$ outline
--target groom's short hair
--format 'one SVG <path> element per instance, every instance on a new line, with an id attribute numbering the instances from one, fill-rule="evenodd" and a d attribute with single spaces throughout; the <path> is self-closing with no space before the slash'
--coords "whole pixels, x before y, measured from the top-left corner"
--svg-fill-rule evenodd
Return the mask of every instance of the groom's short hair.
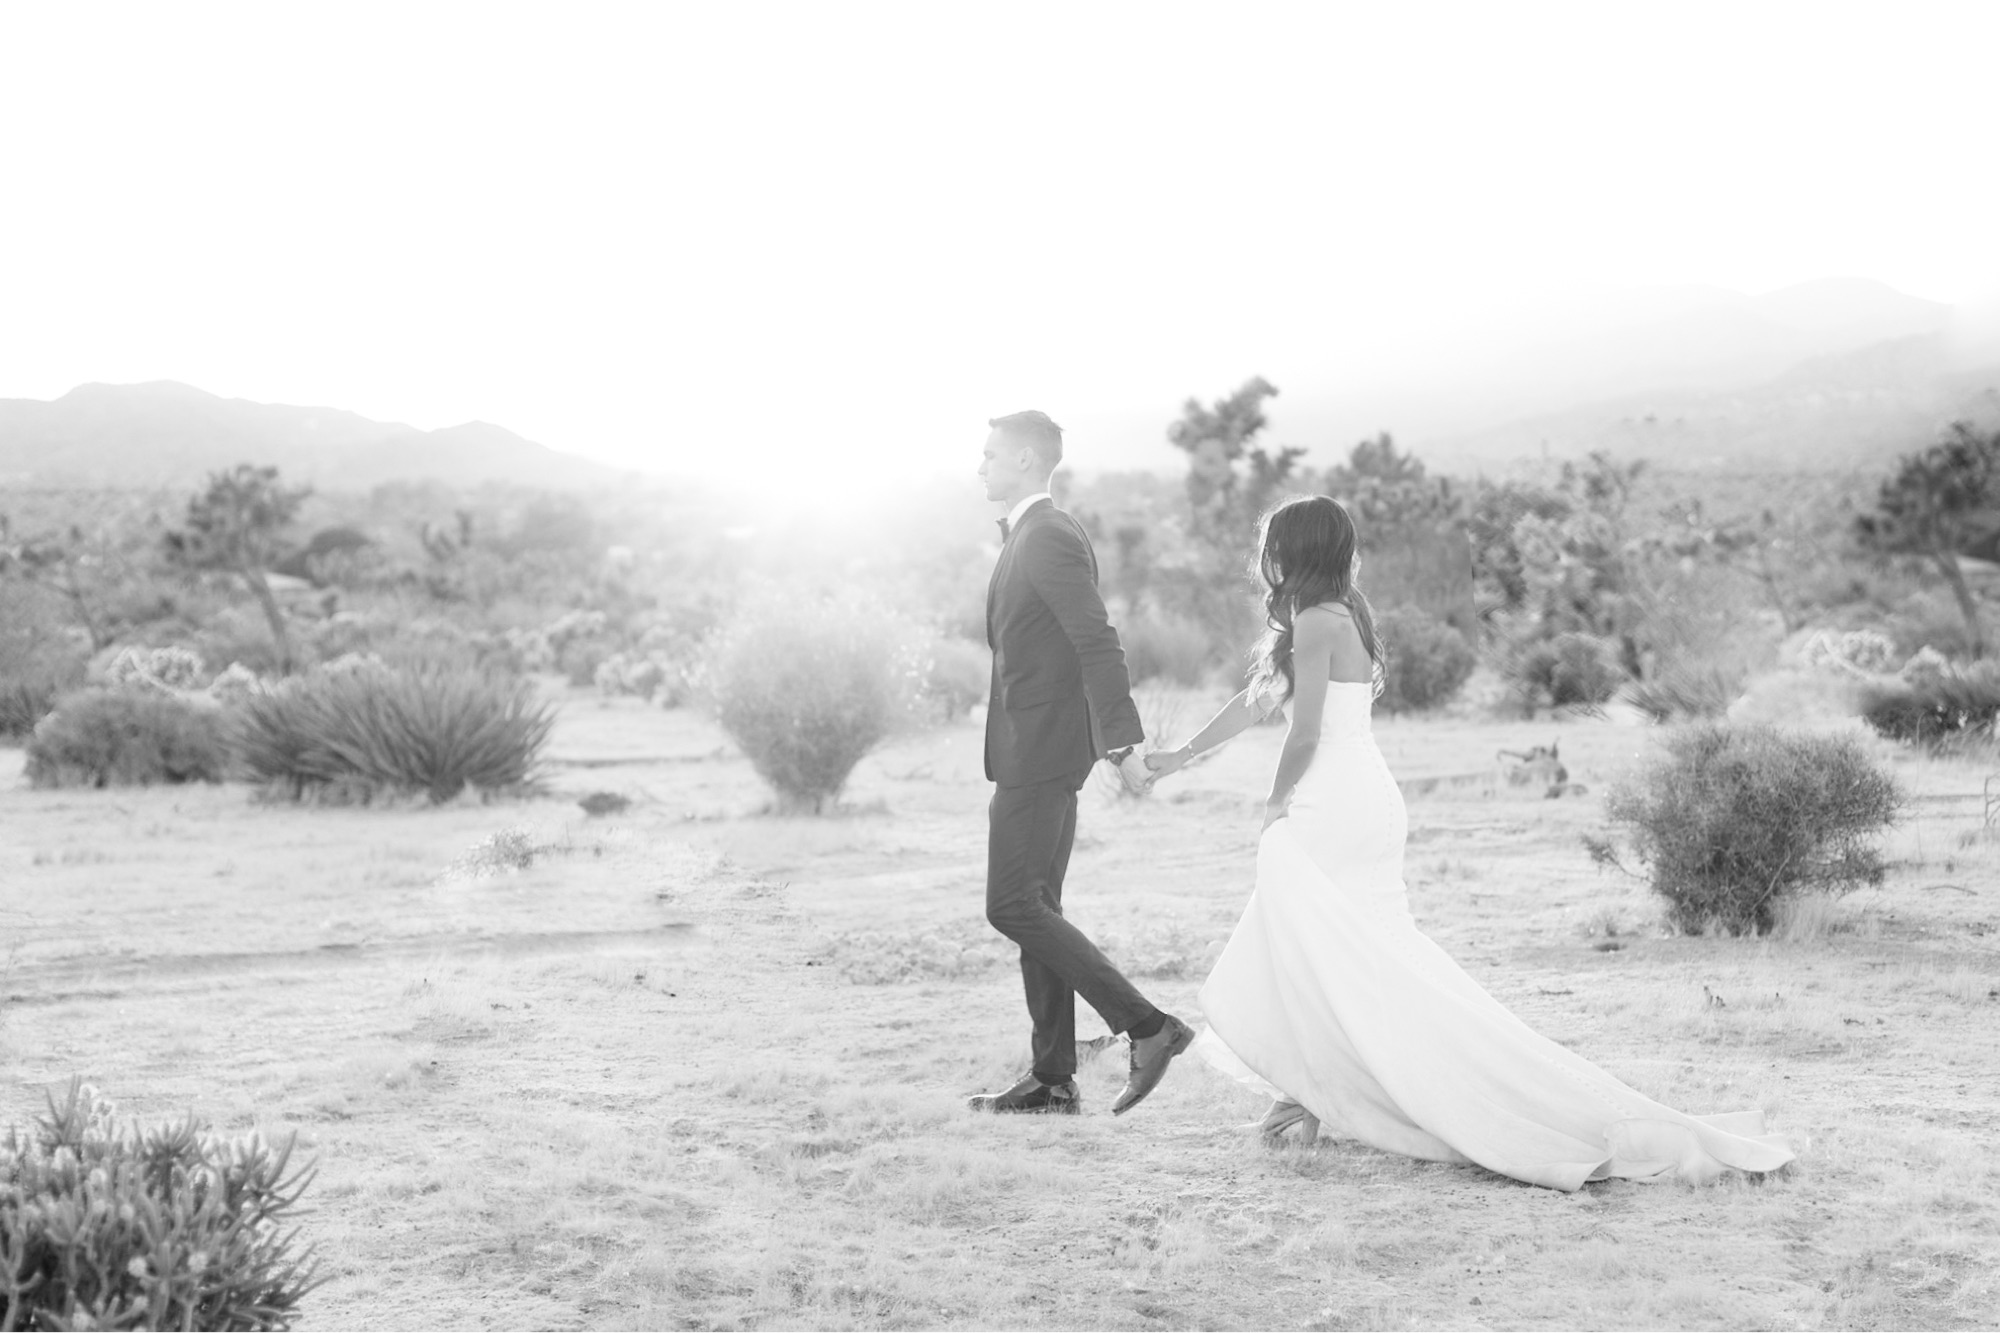
<path id="1" fill-rule="evenodd" d="M 1052 470 L 1062 462 L 1062 428 L 1045 413 L 1035 410 L 1028 410 L 990 419 L 988 426 L 1028 445 L 1047 468 Z"/>

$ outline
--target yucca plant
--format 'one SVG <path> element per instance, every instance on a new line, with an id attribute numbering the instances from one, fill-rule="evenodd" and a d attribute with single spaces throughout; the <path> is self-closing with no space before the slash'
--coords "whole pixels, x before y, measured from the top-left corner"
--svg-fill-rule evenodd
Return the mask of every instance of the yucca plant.
<path id="1" fill-rule="evenodd" d="M 530 682 L 463 665 L 426 664 L 394 665 L 368 660 L 330 665 L 248 696 L 239 707 L 237 753 L 249 773 L 298 797 L 328 792 L 365 799 L 379 792 L 424 792 L 435 802 L 449 801 L 468 787 L 489 792 L 531 783 L 555 719 L 552 705 L 538 699 Z"/>
<path id="2" fill-rule="evenodd" d="M 1863 716 L 1871 727 L 1882 736 L 1933 750 L 1950 748 L 1954 743 L 1993 739 L 2000 735 L 2000 664 L 1989 660 L 1960 666 L 1943 663 L 1933 670 L 1915 671 L 1906 668 L 1902 679 L 1872 685 L 1863 692 Z"/>
<path id="3" fill-rule="evenodd" d="M 114 1122 L 112 1105 L 74 1079 L 61 1101 L 51 1094 L 48 1111 L 25 1130 L 12 1126 L 0 1141 L 0 1329 L 165 1328 L 240 1330 L 290 1328 L 301 1299 L 319 1284 L 310 1247 L 298 1248 L 298 1229 L 289 1225 L 313 1172 L 292 1165 L 292 1141 L 275 1146 L 254 1135 L 227 1141 L 213 1136 L 193 1120 L 145 1128 Z"/>
<path id="4" fill-rule="evenodd" d="M 52 711 L 59 695 L 65 687 L 45 676 L 0 679 L 0 740 L 17 740 L 31 735 L 39 722 Z"/>

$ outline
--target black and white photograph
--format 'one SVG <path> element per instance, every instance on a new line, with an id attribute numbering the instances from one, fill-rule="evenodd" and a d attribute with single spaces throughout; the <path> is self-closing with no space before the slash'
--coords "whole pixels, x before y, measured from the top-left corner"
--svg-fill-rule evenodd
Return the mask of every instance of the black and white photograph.
<path id="1" fill-rule="evenodd" d="M 815 1330 L 1994 1329 L 2000 1309 L 2000 4 L 1916 2 L 1042 4 L 86 1 L 0 5 L 0 1330 Z"/>

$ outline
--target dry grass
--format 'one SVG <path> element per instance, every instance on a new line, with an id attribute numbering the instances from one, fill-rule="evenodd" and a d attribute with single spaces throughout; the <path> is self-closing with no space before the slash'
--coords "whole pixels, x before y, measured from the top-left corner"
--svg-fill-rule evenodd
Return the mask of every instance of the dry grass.
<path id="1" fill-rule="evenodd" d="M 1114 1121 L 1115 1054 L 1082 1072 L 1088 1115 L 1055 1123 L 968 1117 L 961 1095 L 1015 1074 L 1027 1055 L 1015 967 L 980 922 L 985 826 L 977 728 L 963 723 L 899 742 L 855 771 L 849 818 L 757 817 L 763 785 L 688 714 L 576 700 L 557 729 L 555 792 L 539 802 L 370 811 L 253 805 L 243 788 L 41 793 L 0 778 L 0 1118 L 20 1118 L 76 1071 L 142 1116 L 196 1109 L 224 1129 L 297 1130 L 323 1169 L 306 1223 L 333 1277 L 307 1306 L 308 1327 L 790 1327 L 1991 1327 L 2000 1308 L 2000 994 L 2000 848 L 1978 833 L 1977 767 L 1884 752 L 1916 798 L 1883 887 L 1802 912 L 1767 940 L 1669 937 L 1642 885 L 1592 871 L 1579 839 L 1603 822 L 1597 799 L 1550 801 L 1445 781 L 1412 798 L 1411 894 L 1426 928 L 1523 1019 L 1690 1112 L 1759 1105 L 1803 1150 L 1786 1174 L 1703 1190 L 1611 1182 L 1568 1196 L 1333 1142 L 1268 1151 L 1241 1129 L 1262 1107 L 1200 1065 L 1179 1066 L 1145 1108 Z M 1260 728 L 1143 803 L 1087 792 L 1068 908 L 1184 1015 L 1249 886 L 1259 795 L 1282 734 Z M 1554 739 L 1550 724 L 1399 720 L 1379 726 L 1392 767 L 1408 779 L 1478 770 L 1494 750 Z M 1647 730 L 1569 721 L 1560 738 L 1574 777 L 1599 791 L 1653 740 Z M 619 755 L 632 809 L 587 827 L 569 800 L 606 776 L 559 760 Z M 476 846 L 482 874 L 446 873 Z"/>

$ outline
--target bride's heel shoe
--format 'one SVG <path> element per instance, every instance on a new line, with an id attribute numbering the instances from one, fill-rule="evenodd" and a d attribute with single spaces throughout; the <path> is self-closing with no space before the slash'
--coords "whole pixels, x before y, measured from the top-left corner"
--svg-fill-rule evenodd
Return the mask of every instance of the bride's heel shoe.
<path id="1" fill-rule="evenodd" d="M 1257 1129 L 1267 1142 L 1277 1144 L 1285 1132 L 1296 1125 L 1299 1129 L 1298 1141 L 1303 1147 L 1316 1143 L 1320 1126 L 1319 1119 L 1298 1103 L 1285 1098 L 1275 1102 Z"/>

